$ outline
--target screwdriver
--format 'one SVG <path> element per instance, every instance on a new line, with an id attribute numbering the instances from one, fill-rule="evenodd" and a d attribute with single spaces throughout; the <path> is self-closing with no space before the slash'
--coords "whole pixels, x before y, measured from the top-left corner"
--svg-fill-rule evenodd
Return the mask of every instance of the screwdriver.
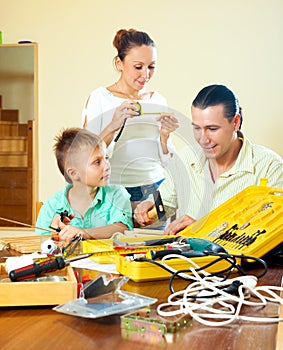
<path id="1" fill-rule="evenodd" d="M 35 278 L 43 274 L 55 271 L 60 270 L 69 265 L 71 261 L 74 261 L 88 257 L 93 254 L 89 253 L 90 254 L 84 254 L 77 257 L 72 258 L 68 259 L 64 259 L 63 257 L 55 257 L 39 263 L 35 263 L 10 271 L 9 276 L 12 282 L 23 281 L 23 280 Z"/>

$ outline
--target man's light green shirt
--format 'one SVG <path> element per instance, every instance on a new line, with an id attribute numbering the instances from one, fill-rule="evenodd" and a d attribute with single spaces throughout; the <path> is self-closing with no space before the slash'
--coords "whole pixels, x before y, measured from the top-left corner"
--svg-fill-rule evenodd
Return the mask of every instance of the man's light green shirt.
<path id="1" fill-rule="evenodd" d="M 283 189 L 283 161 L 281 157 L 271 150 L 263 146 L 253 144 L 245 137 L 243 140 L 243 144 L 237 159 L 233 167 L 226 172 L 219 176 L 214 183 L 211 177 L 208 161 L 200 147 L 186 147 L 174 156 L 167 173 L 166 180 L 160 185 L 160 190 L 164 205 L 174 208 L 178 208 L 178 217 L 186 214 L 197 220 L 199 219 L 247 187 L 260 184 L 260 180 L 265 177 L 268 181 L 268 186 Z M 243 137 L 241 133 L 239 136 Z"/>

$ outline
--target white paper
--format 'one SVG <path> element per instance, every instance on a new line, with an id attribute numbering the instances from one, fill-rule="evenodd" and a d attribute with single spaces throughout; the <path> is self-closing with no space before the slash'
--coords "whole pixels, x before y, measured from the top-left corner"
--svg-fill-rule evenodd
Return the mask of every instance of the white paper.
<path id="1" fill-rule="evenodd" d="M 88 258 L 84 258 L 86 259 L 82 259 L 75 261 L 71 262 L 70 265 L 75 268 L 81 268 L 85 269 L 94 270 L 106 273 L 119 274 L 116 269 L 116 264 L 105 264 L 97 263 L 92 260 Z"/>

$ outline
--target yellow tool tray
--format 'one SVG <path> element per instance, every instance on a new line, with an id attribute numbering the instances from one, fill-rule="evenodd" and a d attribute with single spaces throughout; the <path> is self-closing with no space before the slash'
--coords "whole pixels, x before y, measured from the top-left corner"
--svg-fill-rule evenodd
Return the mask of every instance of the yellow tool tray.
<path id="1" fill-rule="evenodd" d="M 170 278 L 171 273 L 149 262 L 143 261 L 131 261 L 124 255 L 117 255 L 116 251 L 111 256 L 111 250 L 113 250 L 113 239 L 106 239 L 104 240 L 91 240 L 83 241 L 82 249 L 84 253 L 94 253 L 94 256 L 89 258 L 96 262 L 101 263 L 109 263 L 116 264 L 116 269 L 119 273 L 128 277 L 135 282 L 139 282 L 153 280 L 158 280 Z M 140 233 L 137 237 L 131 237 L 119 238 L 119 241 L 126 242 L 130 244 L 151 239 L 157 239 L 168 238 L 173 236 L 149 235 Z M 174 270 L 188 269 L 189 263 L 179 258 L 169 259 L 166 263 Z M 209 272 L 213 272 L 225 269 L 231 265 L 226 262 L 227 261 L 221 260 L 211 267 L 205 270 Z M 209 263 L 216 258 L 210 256 L 208 257 L 199 257 L 191 259 L 199 266 L 203 266 Z M 95 253 L 99 254 L 104 251 L 108 252 L 106 256 L 96 256 Z M 148 253 L 155 248 L 148 246 L 144 250 Z"/>
<path id="2" fill-rule="evenodd" d="M 217 243 L 222 246 L 229 252 L 236 254 L 246 255 L 260 258 L 277 246 L 283 241 L 283 190 L 279 189 L 262 186 L 250 186 L 233 197 L 211 212 L 182 231 L 180 235 L 184 237 L 196 237 L 205 239 Z"/>

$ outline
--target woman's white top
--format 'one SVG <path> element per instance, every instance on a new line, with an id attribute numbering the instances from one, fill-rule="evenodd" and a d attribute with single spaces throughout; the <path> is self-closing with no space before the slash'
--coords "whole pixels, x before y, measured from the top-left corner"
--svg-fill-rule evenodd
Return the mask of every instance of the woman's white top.
<path id="1" fill-rule="evenodd" d="M 169 154 L 163 154 L 160 142 L 160 123 L 156 119 L 161 115 L 155 114 L 146 114 L 136 117 L 127 119 L 123 132 L 117 142 L 112 141 L 108 148 L 108 152 L 110 159 L 111 169 L 111 183 L 120 184 L 126 187 L 132 187 L 151 184 L 156 182 L 164 178 L 164 167 L 169 161 L 174 150 L 172 143 L 168 139 L 168 144 Z M 99 135 L 104 128 L 111 122 L 114 111 L 125 99 L 114 96 L 110 91 L 103 87 L 99 87 L 90 94 L 82 113 L 82 126 L 87 121 L 86 128 L 94 133 Z M 166 98 L 155 91 L 148 99 L 137 101 L 141 104 L 143 112 L 168 112 Z"/>

